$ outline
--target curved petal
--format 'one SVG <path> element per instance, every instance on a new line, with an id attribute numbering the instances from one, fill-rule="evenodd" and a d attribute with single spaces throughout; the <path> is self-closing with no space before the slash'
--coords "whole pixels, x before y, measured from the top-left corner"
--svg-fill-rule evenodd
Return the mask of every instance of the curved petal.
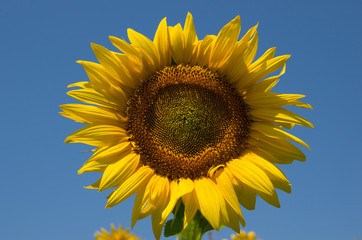
<path id="1" fill-rule="evenodd" d="M 175 25 L 177 26 L 172 27 L 168 27 L 170 39 L 171 46 L 172 60 L 177 64 L 187 63 L 185 61 L 184 55 L 185 41 L 185 37 L 180 24 Z"/>
<path id="2" fill-rule="evenodd" d="M 117 144 L 113 146 L 99 147 L 92 156 L 92 157 L 88 159 L 82 167 L 78 170 L 78 174 L 81 174 L 85 172 L 89 172 L 93 166 L 100 165 L 106 165 L 114 163 L 118 161 L 130 153 L 131 153 L 132 147 L 131 147 L 129 142 L 122 142 L 124 143 Z"/>
<path id="3" fill-rule="evenodd" d="M 148 203 L 149 196 L 149 192 L 147 187 L 143 188 L 141 188 L 141 189 L 137 194 L 135 198 L 134 205 L 132 213 L 131 224 L 131 228 L 133 228 L 138 220 L 139 220 L 143 217 L 145 217 L 152 213 L 151 211 L 147 212 L 150 214 L 142 214 L 142 210 L 145 208 Z"/>
<path id="4" fill-rule="evenodd" d="M 224 169 L 225 171 L 228 175 L 234 187 L 235 192 L 238 198 L 238 200 L 241 204 L 244 207 L 249 210 L 251 210 L 255 209 L 256 199 L 256 191 L 244 184 L 234 176 L 229 167 L 225 167 Z"/>
<path id="5" fill-rule="evenodd" d="M 274 187 L 272 183 L 269 178 L 264 171 L 254 164 L 247 160 L 242 157 L 239 159 L 235 159 L 228 162 L 227 165 L 233 174 L 235 178 L 238 178 L 241 182 L 258 191 L 260 191 L 270 195 L 272 195 Z"/>
<path id="6" fill-rule="evenodd" d="M 90 104 L 103 106 L 121 110 L 122 111 L 125 109 L 126 103 L 122 103 L 115 100 L 91 88 L 83 88 L 85 89 L 80 89 L 68 91 L 67 94 L 77 100 L 86 103 Z"/>
<path id="7" fill-rule="evenodd" d="M 277 123 L 288 123 L 286 124 L 292 123 L 307 127 L 314 127 L 314 125 L 305 119 L 294 113 L 290 111 L 280 107 L 280 108 L 258 109 L 251 109 L 249 112 L 250 115 L 264 121 L 271 121 Z"/>
<path id="8" fill-rule="evenodd" d="M 105 94 L 105 95 L 109 95 L 114 99 L 118 100 L 120 102 L 126 102 L 127 100 L 126 96 L 123 90 L 118 86 L 117 81 L 101 64 L 85 61 L 77 61 L 77 63 L 81 64 L 86 72 L 87 75 L 93 87 L 97 90 Z"/>
<path id="9" fill-rule="evenodd" d="M 167 206 L 163 212 L 162 215 L 162 221 L 166 221 L 167 217 L 170 215 L 174 208 L 179 198 L 180 198 L 189 193 L 193 191 L 194 187 L 194 182 L 190 179 L 178 179 L 180 180 L 175 180 L 170 183 L 170 200 Z"/>
<path id="10" fill-rule="evenodd" d="M 124 126 L 125 118 L 120 115 L 113 109 L 104 107 L 94 106 L 79 104 L 67 104 L 59 106 L 64 111 L 59 114 L 79 122 L 87 124 L 96 124 L 115 125 L 119 125 Z"/>
<path id="11" fill-rule="evenodd" d="M 119 84 L 124 85 L 128 87 L 134 88 L 137 87 L 138 82 L 131 78 L 129 73 L 128 71 L 118 59 L 116 55 L 111 51 L 102 46 L 92 43 L 91 45 L 94 52 L 97 58 L 103 67 L 106 69 L 114 76 L 117 81 L 116 85 Z"/>
<path id="12" fill-rule="evenodd" d="M 115 190 L 112 193 L 109 197 L 106 207 L 107 208 L 113 207 L 114 206 L 131 196 L 137 192 L 144 187 L 145 187 L 145 183 L 151 178 L 154 173 L 154 171 L 147 166 L 144 166 L 140 168 L 126 180 Z"/>
<path id="13" fill-rule="evenodd" d="M 121 159 L 120 159 L 116 162 L 108 165 L 103 174 L 101 182 L 99 187 L 99 191 L 101 191 L 105 190 L 109 188 L 116 187 L 132 174 L 133 174 L 135 170 L 139 163 L 140 157 L 138 154 L 130 152 L 125 156 Z"/>
<path id="14" fill-rule="evenodd" d="M 161 67 L 166 66 L 170 66 L 171 62 L 170 41 L 166 19 L 165 17 L 160 23 L 157 30 L 155 34 L 154 41 L 153 41 L 160 57 L 160 65 Z"/>
<path id="15" fill-rule="evenodd" d="M 256 153 L 252 152 L 244 155 L 243 158 L 248 160 L 248 161 L 252 162 L 265 172 L 274 185 L 275 182 L 279 182 L 282 184 L 280 185 L 285 185 L 289 186 L 289 190 L 291 185 L 288 180 L 279 168 L 265 159 L 260 155 Z"/>
<path id="16" fill-rule="evenodd" d="M 143 35 L 131 29 L 127 29 L 128 36 L 131 43 L 135 46 L 139 47 L 139 48 L 145 55 L 151 66 L 154 66 L 155 70 L 160 68 L 160 57 L 156 51 L 156 49 L 152 41 Z"/>
<path id="17" fill-rule="evenodd" d="M 216 185 L 224 197 L 226 202 L 226 208 L 221 210 L 223 221 L 225 225 L 227 224 L 237 232 L 240 232 L 239 223 L 241 221 L 242 225 L 246 225 L 240 208 L 238 199 L 234 189 L 234 187 L 228 175 L 224 169 L 218 171 L 215 176 Z M 223 213 L 223 210 L 227 211 Z"/>
<path id="18" fill-rule="evenodd" d="M 255 146 L 259 147 L 259 148 L 271 153 L 274 155 L 283 159 L 290 159 L 294 160 L 305 161 L 306 157 L 304 153 L 298 148 L 291 143 L 285 140 L 276 138 L 270 138 L 256 131 L 255 130 L 248 141 L 249 142 Z M 277 163 L 281 163 L 283 162 L 279 162 Z"/>
<path id="19" fill-rule="evenodd" d="M 185 206 L 184 217 L 184 221 L 183 228 L 185 229 L 188 225 L 193 219 L 197 211 L 200 207 L 197 196 L 195 190 L 192 191 L 192 192 L 185 194 L 182 198 L 182 200 Z"/>
<path id="20" fill-rule="evenodd" d="M 198 39 L 194 25 L 192 14 L 188 13 L 186 19 L 183 30 L 185 38 L 185 42 L 184 47 L 185 45 L 184 52 L 184 61 L 185 63 L 189 63 L 191 61 L 192 55 L 194 51 L 194 47 L 198 40 Z"/>
<path id="21" fill-rule="evenodd" d="M 250 125 L 251 129 L 259 132 L 264 135 L 268 137 L 273 138 L 288 140 L 294 141 L 310 149 L 310 147 L 300 139 L 286 132 L 280 127 L 272 123 L 268 122 L 254 122 L 251 126 Z M 251 131 L 251 135 L 253 134 Z"/>
<path id="22" fill-rule="evenodd" d="M 225 208 L 225 201 L 215 183 L 208 178 L 201 178 L 194 181 L 195 191 L 200 207 L 200 211 L 204 217 L 208 220 L 212 227 L 217 230 L 220 228 L 220 208 Z"/>
<path id="23" fill-rule="evenodd" d="M 170 183 L 167 177 L 160 176 L 156 174 L 152 177 L 152 178 L 149 183 L 150 185 L 150 191 L 149 202 L 154 208 L 158 208 L 160 206 L 165 203 L 167 204 L 169 201 L 169 187 Z"/>
<path id="24" fill-rule="evenodd" d="M 210 53 L 209 66 L 210 69 L 215 70 L 221 68 L 228 60 L 233 51 L 238 38 L 240 33 L 241 25 L 240 16 L 237 17 L 224 26 L 220 31 L 215 40 L 213 44 L 212 49 Z"/>
<path id="25" fill-rule="evenodd" d="M 119 143 L 128 139 L 128 133 L 122 128 L 116 126 L 110 125 L 89 125 L 76 131 L 66 138 L 64 142 L 67 143 L 75 143 L 73 142 L 83 143 L 94 146 L 110 146 Z"/>

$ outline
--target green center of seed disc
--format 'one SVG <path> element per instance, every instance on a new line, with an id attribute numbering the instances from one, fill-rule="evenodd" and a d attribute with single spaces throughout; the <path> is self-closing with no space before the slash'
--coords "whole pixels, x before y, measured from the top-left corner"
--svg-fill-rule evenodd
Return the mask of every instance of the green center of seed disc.
<path id="1" fill-rule="evenodd" d="M 222 139 L 227 127 L 226 121 L 228 120 L 227 106 L 221 97 L 211 91 L 198 86 L 191 86 L 183 84 L 164 88 L 158 94 L 153 108 L 151 108 L 146 121 L 150 131 L 156 143 L 168 146 L 169 150 L 189 157 L 197 154 L 209 147 L 215 144 Z"/>

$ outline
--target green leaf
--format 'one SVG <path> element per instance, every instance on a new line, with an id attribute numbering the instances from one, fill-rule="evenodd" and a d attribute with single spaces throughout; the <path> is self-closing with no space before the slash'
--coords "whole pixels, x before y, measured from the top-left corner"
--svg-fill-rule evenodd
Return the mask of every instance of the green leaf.
<path id="1" fill-rule="evenodd" d="M 176 235 L 180 235 L 183 229 L 184 213 L 184 206 L 181 202 L 180 204 L 177 204 L 173 211 L 174 217 L 175 215 L 174 219 L 167 221 L 164 230 L 164 236 L 167 237 L 173 236 Z"/>

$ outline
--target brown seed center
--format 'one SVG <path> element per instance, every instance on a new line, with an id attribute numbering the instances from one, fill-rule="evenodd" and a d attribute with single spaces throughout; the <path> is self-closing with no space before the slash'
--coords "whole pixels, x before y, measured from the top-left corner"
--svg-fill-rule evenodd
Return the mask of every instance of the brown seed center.
<path id="1" fill-rule="evenodd" d="M 189 66 L 179 65 L 165 68 L 156 73 L 143 83 L 129 101 L 127 111 L 128 120 L 127 129 L 136 145 L 136 150 L 141 156 L 141 161 L 152 168 L 158 174 L 172 179 L 187 178 L 196 179 L 207 175 L 208 171 L 212 168 L 239 156 L 246 147 L 245 141 L 248 137 L 250 122 L 247 113 L 248 109 L 241 96 L 228 82 L 225 78 L 205 68 L 197 66 Z"/>

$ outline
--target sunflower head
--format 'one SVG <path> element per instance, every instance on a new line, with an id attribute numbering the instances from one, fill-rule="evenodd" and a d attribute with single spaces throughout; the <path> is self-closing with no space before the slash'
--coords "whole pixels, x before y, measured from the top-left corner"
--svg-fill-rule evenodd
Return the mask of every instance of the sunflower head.
<path id="1" fill-rule="evenodd" d="M 94 236 L 95 236 L 96 240 L 140 240 L 140 238 L 137 238 L 134 234 L 130 234 L 129 231 L 129 229 L 124 230 L 121 226 L 117 230 L 114 225 L 111 225 L 111 231 L 110 233 L 108 232 L 103 228 L 102 227 L 101 232 L 99 231 L 96 232 Z"/>
<path id="2" fill-rule="evenodd" d="M 195 179 L 207 176 L 208 172 L 212 167 L 225 164 L 231 159 L 238 156 L 246 147 L 246 140 L 248 136 L 250 122 L 247 112 L 247 107 L 242 97 L 228 82 L 225 77 L 199 66 L 178 65 L 167 67 L 157 72 L 141 85 L 128 103 L 127 114 L 128 118 L 127 129 L 136 145 L 135 150 L 140 154 L 142 162 L 154 169 L 155 173 L 173 180 L 183 178 Z"/>
<path id="3" fill-rule="evenodd" d="M 187 226 L 198 211 L 205 217 L 214 229 L 218 230 L 220 225 L 224 225 L 238 232 L 245 223 L 241 211 L 240 204 L 247 209 L 254 209 L 257 195 L 273 206 L 279 207 L 279 202 L 275 188 L 291 193 L 290 183 L 275 164 L 288 164 L 296 160 L 305 161 L 305 155 L 291 141 L 308 147 L 302 140 L 285 131 L 297 125 L 313 127 L 310 122 L 283 107 L 289 105 L 311 109 L 309 104 L 298 101 L 305 95 L 275 93 L 271 91 L 285 71 L 285 64 L 290 55 L 274 56 L 276 49 L 271 47 L 259 59 L 255 59 L 258 42 L 257 26 L 253 27 L 239 40 L 241 22 L 239 16 L 224 26 L 217 35 L 208 35 L 200 41 L 195 30 L 192 15 L 188 14 L 184 25 L 168 26 L 165 18 L 161 21 L 152 40 L 133 30 L 128 28 L 129 43 L 122 39 L 110 37 L 111 42 L 120 52 L 111 51 L 99 45 L 91 44 L 99 63 L 80 61 L 90 80 L 69 85 L 80 88 L 67 93 L 84 104 L 62 104 L 62 115 L 87 125 L 70 135 L 64 142 L 79 142 L 95 146 L 94 153 L 78 172 L 101 172 L 100 179 L 87 188 L 100 190 L 113 189 L 106 206 L 111 208 L 136 193 L 131 225 L 150 214 L 155 237 L 159 238 L 166 220 L 175 207 L 182 203 L 184 207 L 183 226 Z M 281 68 L 280 73 L 271 74 Z"/>

